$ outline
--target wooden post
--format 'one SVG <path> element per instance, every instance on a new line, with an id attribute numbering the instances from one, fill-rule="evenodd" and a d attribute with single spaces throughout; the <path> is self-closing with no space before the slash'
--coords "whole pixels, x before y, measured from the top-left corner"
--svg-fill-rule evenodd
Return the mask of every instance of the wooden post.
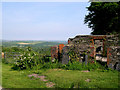
<path id="1" fill-rule="evenodd" d="M 94 39 L 91 39 L 91 44 L 90 42 L 91 46 L 90 47 L 91 51 L 90 54 L 91 52 L 90 56 L 95 58 L 95 48 L 94 43 Z"/>
<path id="2" fill-rule="evenodd" d="M 111 60 L 110 59 L 111 53 L 110 52 L 110 48 L 107 48 L 107 66 L 109 64 Z"/>
<path id="3" fill-rule="evenodd" d="M 88 55 L 85 55 L 85 65 L 87 65 L 88 59 Z"/>
<path id="4" fill-rule="evenodd" d="M 105 40 L 103 40 L 103 55 L 105 55 Z"/>

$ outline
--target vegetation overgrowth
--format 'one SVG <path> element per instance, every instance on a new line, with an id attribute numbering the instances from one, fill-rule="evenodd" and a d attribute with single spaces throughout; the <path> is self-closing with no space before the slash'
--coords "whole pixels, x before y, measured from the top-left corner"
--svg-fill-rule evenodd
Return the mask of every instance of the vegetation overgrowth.
<path id="1" fill-rule="evenodd" d="M 13 64 L 13 69 L 17 70 L 16 69 L 22 70 L 25 69 L 31 69 L 35 67 L 37 67 L 37 69 L 42 69 L 40 68 L 44 69 L 43 68 L 47 69 L 60 68 L 68 70 L 87 70 L 91 71 L 90 70 L 100 69 L 104 69 L 106 68 L 95 61 L 93 62 L 95 63 L 87 63 L 89 64 L 82 63 L 78 61 L 74 60 L 68 62 L 70 63 L 63 65 L 65 64 L 61 64 L 61 62 L 60 62 L 57 60 L 56 59 L 53 63 L 51 59 L 51 58 L 44 55 L 42 57 L 42 54 L 39 58 L 39 53 L 35 52 L 29 47 L 27 47 L 25 52 L 24 50 L 24 53 L 20 54 L 20 57 L 19 55 L 16 59 L 15 57 L 16 60 Z"/>
<path id="2" fill-rule="evenodd" d="M 71 61 L 70 60 L 68 64 L 61 64 L 61 62 L 57 60 L 52 61 L 50 55 L 50 48 L 43 48 L 36 50 L 33 49 L 33 47 L 26 47 L 22 48 L 18 47 L 3 47 L 4 53 L 5 51 L 7 55 L 8 54 L 2 61 L 3 61 L 2 68 L 3 66 L 2 74 L 2 78 L 3 86 L 1 87 L 8 88 L 50 88 L 46 86 L 46 83 L 48 82 L 52 82 L 56 84 L 51 88 L 104 88 L 108 87 L 113 88 L 117 88 L 118 86 L 118 72 L 114 70 L 108 69 L 107 67 L 103 66 L 94 60 L 94 63 L 82 63 L 75 60 Z M 45 75 L 48 80 L 48 81 L 40 81 L 39 78 L 29 77 L 27 76 L 31 74 Z M 15 52 L 13 53 L 9 54 L 11 53 L 9 52 Z M 88 71 L 86 72 L 81 72 L 83 71 Z M 98 81 L 99 79 L 99 83 Z"/>
<path id="3" fill-rule="evenodd" d="M 90 63 L 85 64 L 85 62 L 82 62 L 82 63 L 78 61 L 74 60 L 68 62 L 70 63 L 66 64 L 61 64 L 61 62 L 57 60 L 54 60 L 54 63 L 51 59 L 50 54 L 50 49 L 46 49 L 46 51 L 42 49 L 41 49 L 42 51 L 37 52 L 31 49 L 33 48 L 29 47 L 26 47 L 26 49 L 21 49 L 19 50 L 19 48 L 12 48 L 11 50 L 13 51 L 18 50 L 19 52 L 19 56 L 18 54 L 17 57 L 11 58 L 11 57 L 3 59 L 4 64 L 5 63 L 9 63 L 13 66 L 12 69 L 16 70 L 31 69 L 36 68 L 37 70 L 40 69 L 53 69 L 57 68 L 59 69 L 74 70 L 90 70 L 88 71 L 100 69 L 103 70 L 108 70 L 107 67 L 103 66 L 94 60 L 93 59 L 94 63 L 88 62 Z"/>

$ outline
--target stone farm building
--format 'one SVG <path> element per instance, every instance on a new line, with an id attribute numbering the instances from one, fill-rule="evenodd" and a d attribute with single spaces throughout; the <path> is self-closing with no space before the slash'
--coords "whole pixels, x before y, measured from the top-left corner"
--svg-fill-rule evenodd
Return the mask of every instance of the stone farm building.
<path id="1" fill-rule="evenodd" d="M 61 44 L 59 46 L 55 46 L 51 47 L 51 55 L 52 59 L 59 59 L 60 62 L 64 64 L 66 64 L 70 61 L 68 60 L 76 60 L 78 61 L 87 63 L 90 62 L 94 63 L 94 60 L 97 60 L 102 62 L 106 62 L 108 66 L 109 67 L 113 69 L 115 69 L 120 70 L 120 51 L 119 40 L 119 36 L 117 35 L 79 35 L 73 38 L 69 38 L 68 40 L 68 44 L 67 45 Z"/>

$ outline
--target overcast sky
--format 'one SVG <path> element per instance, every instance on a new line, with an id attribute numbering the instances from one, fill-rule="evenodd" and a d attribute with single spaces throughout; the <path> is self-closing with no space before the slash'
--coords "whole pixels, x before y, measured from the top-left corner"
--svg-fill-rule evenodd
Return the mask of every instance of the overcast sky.
<path id="1" fill-rule="evenodd" d="M 71 37 L 75 37 L 77 35 L 88 35 L 91 33 L 91 29 L 88 28 L 86 24 L 84 24 L 84 18 L 87 13 L 88 13 L 86 7 L 89 6 L 90 3 L 86 2 L 65 2 L 44 2 L 46 3 L 40 2 L 34 2 L 36 3 L 30 2 L 23 2 L 19 3 L 9 2 L 4 2 L 2 5 L 2 26 L 3 24 L 2 38 L 6 40 L 66 40 Z"/>

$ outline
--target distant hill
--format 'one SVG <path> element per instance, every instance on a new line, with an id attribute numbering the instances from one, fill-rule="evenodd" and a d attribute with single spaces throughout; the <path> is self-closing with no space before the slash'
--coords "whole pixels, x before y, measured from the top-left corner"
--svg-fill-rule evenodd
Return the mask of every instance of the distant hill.
<path id="1" fill-rule="evenodd" d="M 38 41 L 32 40 L 26 41 L 22 41 L 8 40 L 2 40 L 2 46 L 7 47 L 24 47 L 28 46 L 35 47 L 50 47 L 56 45 L 63 44 L 67 44 L 67 41 Z"/>

